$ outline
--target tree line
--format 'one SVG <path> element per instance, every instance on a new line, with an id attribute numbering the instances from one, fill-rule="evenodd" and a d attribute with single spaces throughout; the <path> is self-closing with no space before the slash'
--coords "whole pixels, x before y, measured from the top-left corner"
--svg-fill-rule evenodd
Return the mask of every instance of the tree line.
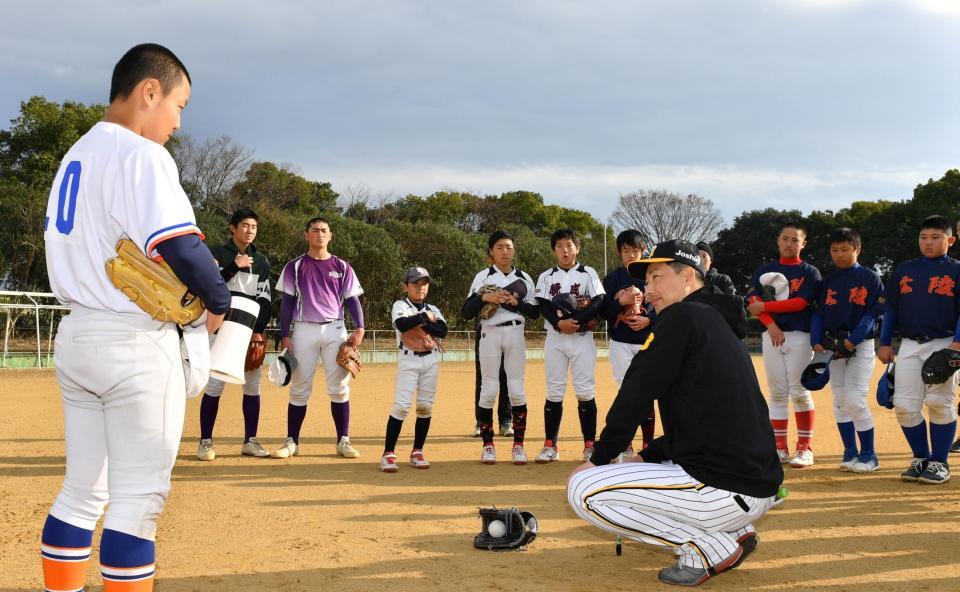
<path id="1" fill-rule="evenodd" d="M 363 186 L 350 187 L 341 196 L 326 182 L 307 179 L 291 166 L 255 159 L 252 151 L 225 136 L 200 141 L 180 133 L 166 146 L 179 166 L 182 182 L 209 245 L 227 240 L 229 215 L 240 206 L 252 208 L 261 217 L 257 244 L 270 260 L 274 282 L 286 261 L 304 252 L 303 224 L 314 215 L 329 219 L 334 235 L 331 251 L 352 263 L 365 290 L 362 300 L 370 328 L 388 328 L 391 303 L 401 295 L 402 272 L 413 264 L 427 267 L 432 277 L 430 301 L 437 304 L 455 327 L 469 327 L 457 314 L 474 276 L 486 263 L 486 237 L 502 227 L 516 237 L 516 265 L 534 277 L 555 263 L 549 242 L 550 233 L 560 227 L 573 228 L 583 240 L 580 261 L 601 272 L 620 265 L 614 242 L 617 229 L 636 227 L 650 244 L 675 237 L 712 241 L 716 266 L 731 277 L 741 291 L 747 290 L 753 269 L 776 256 L 776 236 L 785 220 L 801 220 L 810 231 L 804 257 L 826 273 L 831 269 L 826 237 L 834 226 L 858 228 L 865 242 L 861 262 L 887 274 L 897 262 L 917 256 L 916 238 L 919 221 L 931 213 L 941 213 L 955 220 L 960 214 L 960 172 L 951 169 L 941 178 L 917 186 L 910 199 L 899 201 L 858 201 L 836 212 L 765 209 L 742 212 L 727 227 L 713 201 L 695 194 L 681 195 L 662 190 L 640 190 L 619 196 L 610 227 L 584 211 L 546 203 L 542 195 L 527 190 L 485 195 L 449 190 L 422 196 L 373 195 Z M 0 285 L 7 290 L 49 291 L 44 256 L 42 220 L 51 184 L 63 155 L 78 138 L 103 117 L 106 106 L 66 102 L 59 104 L 38 96 L 21 103 L 21 110 L 8 129 L 0 130 L 0 220 Z"/>

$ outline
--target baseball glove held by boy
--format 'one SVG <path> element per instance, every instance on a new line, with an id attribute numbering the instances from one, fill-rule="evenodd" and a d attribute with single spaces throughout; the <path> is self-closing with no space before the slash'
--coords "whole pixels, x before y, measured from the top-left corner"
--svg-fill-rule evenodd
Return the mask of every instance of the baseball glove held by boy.
<path id="1" fill-rule="evenodd" d="M 360 372 L 362 364 L 360 355 L 357 348 L 345 342 L 340 345 L 336 360 L 337 364 L 349 372 L 352 378 L 356 378 Z"/>
<path id="2" fill-rule="evenodd" d="M 499 307 L 499 304 L 489 303 L 485 303 L 479 314 L 479 320 L 486 320 L 492 317 L 496 312 Z M 482 296 L 486 294 L 498 292 L 501 289 L 497 286 L 488 284 L 481 287 L 477 293 Z"/>
<path id="3" fill-rule="evenodd" d="M 431 351 L 437 347 L 437 340 L 425 330 L 423 326 L 418 326 L 405 332 L 401 333 L 401 341 L 408 350 L 415 352 L 427 352 Z"/>
<path id="4" fill-rule="evenodd" d="M 117 256 L 107 261 L 105 265 L 107 274 L 114 286 L 120 290 L 135 304 L 155 320 L 165 322 L 173 322 L 183 325 L 191 324 L 199 318 L 204 310 L 204 304 L 199 298 L 190 293 L 165 262 L 151 260 L 129 239 L 123 238 L 116 245 Z"/>

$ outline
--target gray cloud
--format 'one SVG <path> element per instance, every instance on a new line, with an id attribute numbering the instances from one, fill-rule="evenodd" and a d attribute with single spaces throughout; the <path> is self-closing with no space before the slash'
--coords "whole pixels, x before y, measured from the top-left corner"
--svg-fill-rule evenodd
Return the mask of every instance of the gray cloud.
<path id="1" fill-rule="evenodd" d="M 104 101 L 112 65 L 126 47 L 148 39 L 169 45 L 186 61 L 195 81 L 193 98 L 184 119 L 185 131 L 200 137 L 227 133 L 254 149 L 260 158 L 294 163 L 313 178 L 332 180 L 338 188 L 361 181 L 377 192 L 426 193 L 445 187 L 495 192 L 522 187 L 541 192 L 551 201 L 608 215 L 619 193 L 646 186 L 697 192 L 715 199 L 729 219 L 746 207 L 840 208 L 855 199 L 908 197 L 913 186 L 960 163 L 960 82 L 953 71 L 959 58 L 960 19 L 954 3 L 938 0 L 883 2 L 827 0 L 645 2 L 505 1 L 486 2 L 156 2 L 133 4 L 31 2 L 8 6 L 0 46 L 0 119 L 15 117 L 19 101 L 37 93 L 55 100 Z"/>

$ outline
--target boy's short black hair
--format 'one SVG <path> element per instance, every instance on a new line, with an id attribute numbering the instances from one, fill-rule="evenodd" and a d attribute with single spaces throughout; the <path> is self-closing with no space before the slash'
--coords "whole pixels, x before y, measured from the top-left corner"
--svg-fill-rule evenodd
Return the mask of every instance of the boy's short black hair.
<path id="1" fill-rule="evenodd" d="M 580 241 L 575 231 L 570 228 L 561 228 L 552 233 L 551 238 L 551 249 L 555 249 L 556 245 L 559 240 L 567 239 L 572 241 L 579 249 L 580 245 Z"/>
<path id="2" fill-rule="evenodd" d="M 781 233 L 784 229 L 791 228 L 796 229 L 803 233 L 805 237 L 809 234 L 806 228 L 800 221 L 794 220 L 790 220 L 783 224 L 781 228 Z"/>
<path id="3" fill-rule="evenodd" d="M 856 249 L 861 249 L 861 237 L 857 230 L 847 227 L 841 227 L 832 230 L 829 236 L 829 244 L 831 245 L 835 243 L 849 243 Z"/>
<path id="4" fill-rule="evenodd" d="M 493 232 L 488 239 L 488 251 L 492 250 L 493 247 L 498 241 L 506 239 L 511 241 L 511 243 L 515 243 L 513 236 L 503 230 L 498 230 Z"/>
<path id="5" fill-rule="evenodd" d="M 315 224 L 322 223 L 326 223 L 329 227 L 330 225 L 328 220 L 322 217 L 317 216 L 317 217 L 312 218 L 306 223 L 304 228 L 305 232 L 310 230 L 311 226 Z"/>
<path id="6" fill-rule="evenodd" d="M 140 82 L 149 78 L 156 78 L 160 83 L 164 96 L 176 87 L 184 77 L 190 83 L 190 76 L 185 66 L 175 54 L 167 48 L 157 44 L 146 43 L 135 46 L 126 52 L 113 69 L 109 99 L 110 104 L 117 98 L 123 99 L 128 97 Z"/>
<path id="7" fill-rule="evenodd" d="M 940 230 L 948 235 L 952 235 L 952 228 L 949 221 L 945 216 L 939 215 L 930 215 L 921 222 L 920 230 L 931 229 Z"/>
<path id="8" fill-rule="evenodd" d="M 616 241 L 616 246 L 618 253 L 622 250 L 625 245 L 639 249 L 643 249 L 642 236 L 640 232 L 634 229 L 627 229 L 618 234 Z"/>
<path id="9" fill-rule="evenodd" d="M 252 219 L 259 223 L 259 219 L 256 213 L 251 208 L 238 208 L 232 215 L 229 224 L 234 227 L 238 226 L 243 220 Z"/>

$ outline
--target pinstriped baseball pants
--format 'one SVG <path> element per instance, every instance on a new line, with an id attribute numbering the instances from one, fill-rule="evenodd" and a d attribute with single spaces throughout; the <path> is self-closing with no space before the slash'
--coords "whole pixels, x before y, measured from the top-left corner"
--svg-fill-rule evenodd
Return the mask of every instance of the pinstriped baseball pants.
<path id="1" fill-rule="evenodd" d="M 608 465 L 585 470 L 573 475 L 568 484 L 568 501 L 576 514 L 601 529 L 642 542 L 672 549 L 684 565 L 705 569 L 720 563 L 738 551 L 738 537 L 754 531 L 753 523 L 772 507 L 776 497 L 756 498 L 704 485 L 686 473 L 682 467 L 669 463 L 632 463 Z"/>

